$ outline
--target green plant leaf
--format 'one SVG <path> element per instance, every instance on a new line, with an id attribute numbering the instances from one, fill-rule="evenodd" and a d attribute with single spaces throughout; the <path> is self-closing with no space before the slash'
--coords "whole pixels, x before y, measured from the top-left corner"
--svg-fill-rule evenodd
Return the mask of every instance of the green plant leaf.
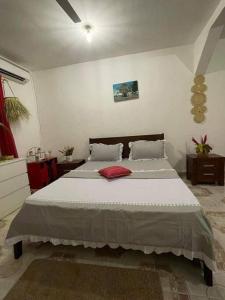
<path id="1" fill-rule="evenodd" d="M 26 107 L 21 103 L 17 97 L 8 97 L 4 98 L 4 105 L 6 116 L 9 122 L 16 122 L 21 119 L 29 119 L 30 114 Z"/>

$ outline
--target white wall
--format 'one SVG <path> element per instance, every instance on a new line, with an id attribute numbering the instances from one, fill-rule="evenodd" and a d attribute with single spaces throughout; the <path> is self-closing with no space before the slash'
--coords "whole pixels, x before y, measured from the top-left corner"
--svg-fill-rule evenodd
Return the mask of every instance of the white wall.
<path id="1" fill-rule="evenodd" d="M 206 123 L 208 128 L 207 129 L 209 133 L 210 137 L 210 141 L 213 147 L 217 153 L 225 156 L 225 140 L 224 136 L 225 116 L 225 68 L 224 70 L 208 74 L 206 74 L 206 82 L 208 86 L 207 97 L 208 98 L 207 103 L 208 112 L 207 115 L 207 121 Z"/>
<path id="2" fill-rule="evenodd" d="M 198 65 L 201 59 L 201 56 L 203 52 L 210 30 L 213 24 L 216 20 L 222 11 L 225 7 L 225 0 L 221 0 L 219 4 L 215 10 L 205 26 L 199 35 L 194 44 L 194 72 L 196 72 L 198 67 Z"/>
<path id="3" fill-rule="evenodd" d="M 29 120 L 23 120 L 11 125 L 11 129 L 12 129 L 16 144 L 19 156 L 25 156 L 29 148 L 36 146 L 40 146 L 40 127 L 37 112 L 37 106 L 32 79 L 29 73 L 21 70 L 21 75 L 25 75 L 22 73 L 26 73 L 26 78 L 30 78 L 29 82 L 25 84 L 20 84 L 13 81 L 9 81 L 9 83 L 12 88 L 14 93 L 27 108 L 31 115 Z M 12 96 L 12 94 L 6 83 L 4 84 L 5 96 Z M 7 63 L 8 64 L 7 68 L 10 67 L 10 70 L 18 73 L 18 68 L 14 66 Z M 0 64 L 6 63 L 0 59 Z"/>
<path id="4" fill-rule="evenodd" d="M 223 131 L 225 104 L 223 89 L 225 82 L 224 72 L 219 75 L 220 81 L 217 80 L 218 76 L 214 74 L 207 76 L 210 85 L 208 106 L 207 121 L 201 125 L 194 123 L 190 111 L 192 107 L 190 102 L 191 94 L 190 89 L 193 83 L 193 75 L 189 67 L 193 53 L 189 46 L 160 51 L 148 52 L 68 66 L 34 73 L 34 78 L 41 129 L 42 143 L 46 150 L 52 150 L 58 155 L 57 150 L 66 145 L 75 145 L 75 157 L 88 157 L 88 137 L 102 137 L 159 133 L 164 132 L 168 142 L 167 150 L 171 163 L 179 170 L 185 170 L 185 153 L 191 149 L 191 136 L 199 137 L 202 133 L 208 133 L 210 139 L 215 147 L 215 151 L 225 155 L 225 141 L 220 141 Z M 138 100 L 115 103 L 113 99 L 112 84 L 131 80 L 138 80 L 140 97 Z"/>
<path id="5" fill-rule="evenodd" d="M 211 59 L 208 66 L 207 73 L 215 72 L 225 70 L 225 54 L 224 56 L 225 50 L 225 38 L 221 39 L 220 39 L 216 46 L 215 50 Z"/>

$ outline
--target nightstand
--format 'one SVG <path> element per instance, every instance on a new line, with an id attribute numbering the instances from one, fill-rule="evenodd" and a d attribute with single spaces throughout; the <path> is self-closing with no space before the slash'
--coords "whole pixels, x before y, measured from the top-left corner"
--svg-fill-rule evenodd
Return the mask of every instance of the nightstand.
<path id="1" fill-rule="evenodd" d="M 57 165 L 58 177 L 60 177 L 74 169 L 78 168 L 80 166 L 85 163 L 85 159 L 79 159 L 71 161 L 66 161 L 58 162 Z"/>
<path id="2" fill-rule="evenodd" d="M 57 158 L 56 157 L 52 157 L 52 158 L 45 159 L 37 161 L 31 162 L 27 162 L 27 167 L 29 180 L 30 186 L 32 190 L 40 189 L 57 179 L 57 170 L 56 166 L 57 162 Z"/>
<path id="3" fill-rule="evenodd" d="M 224 157 L 216 154 L 203 155 L 192 154 L 188 155 L 187 155 L 186 159 L 187 175 L 187 179 L 191 180 L 192 185 L 195 185 L 199 183 L 216 183 L 219 185 L 224 185 Z"/>

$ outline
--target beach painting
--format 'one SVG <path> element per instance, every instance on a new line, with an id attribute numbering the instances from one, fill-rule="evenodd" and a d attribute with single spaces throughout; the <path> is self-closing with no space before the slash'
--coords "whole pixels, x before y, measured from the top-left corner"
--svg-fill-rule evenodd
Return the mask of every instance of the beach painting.
<path id="1" fill-rule="evenodd" d="M 114 102 L 126 101 L 127 100 L 138 99 L 139 97 L 138 82 L 137 80 L 135 81 L 130 81 L 122 83 L 119 83 L 113 84 L 113 90 L 114 98 Z"/>

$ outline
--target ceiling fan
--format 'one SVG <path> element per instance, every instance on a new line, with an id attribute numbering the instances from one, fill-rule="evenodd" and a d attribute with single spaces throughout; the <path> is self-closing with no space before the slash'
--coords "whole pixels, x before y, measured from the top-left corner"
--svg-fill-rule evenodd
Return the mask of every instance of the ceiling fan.
<path id="1" fill-rule="evenodd" d="M 57 2 L 65 12 L 73 21 L 74 23 L 78 23 L 82 21 L 81 20 L 73 8 L 68 0 L 56 0 Z"/>

